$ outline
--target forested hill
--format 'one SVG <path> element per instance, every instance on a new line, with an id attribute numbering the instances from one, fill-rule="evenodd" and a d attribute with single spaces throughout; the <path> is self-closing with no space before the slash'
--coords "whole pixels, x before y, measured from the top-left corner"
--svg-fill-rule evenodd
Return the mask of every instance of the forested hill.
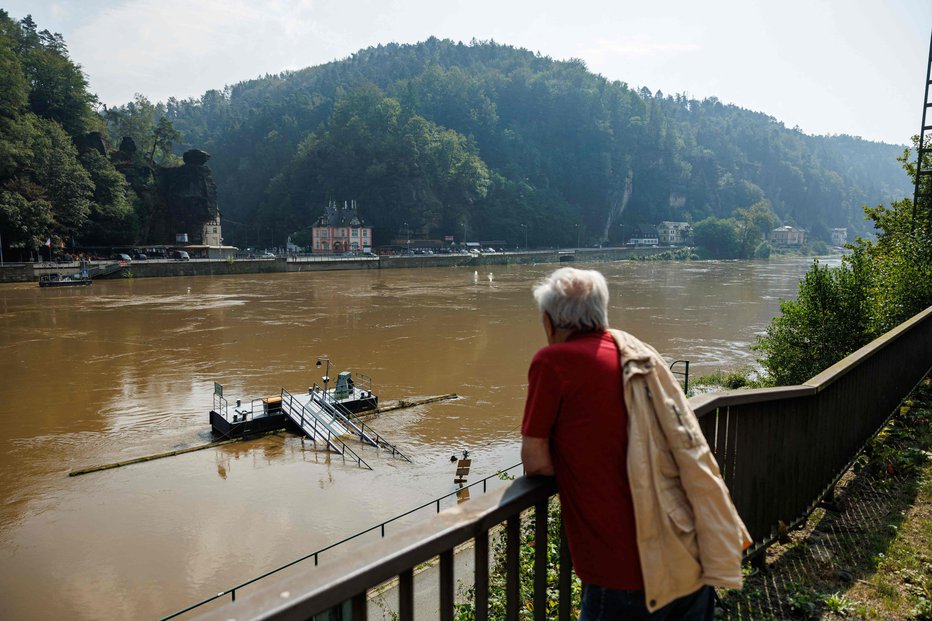
<path id="1" fill-rule="evenodd" d="M 288 235 L 307 231 L 329 200 L 356 201 L 362 216 L 374 227 L 377 245 L 404 235 L 462 240 L 493 240 L 534 246 L 615 243 L 641 226 L 671 220 L 728 219 L 734 231 L 751 222 L 758 230 L 779 222 L 805 227 L 815 239 L 828 239 L 828 228 L 847 226 L 853 234 L 866 232 L 861 206 L 887 203 L 911 192 L 896 159 L 903 147 L 869 142 L 847 136 L 815 137 L 787 128 L 773 118 L 708 99 L 701 101 L 631 88 L 590 73 L 581 61 L 560 61 L 493 42 L 464 44 L 432 39 L 416 45 L 386 45 L 364 50 L 344 60 L 209 91 L 199 99 L 152 104 L 142 95 L 122 107 L 98 109 L 79 66 L 70 59 L 63 37 L 40 29 L 29 17 L 16 22 L 0 9 L 0 230 L 4 247 L 28 254 L 49 240 L 55 247 L 153 242 L 150 223 L 161 211 L 156 184 L 158 167 L 180 164 L 177 155 L 192 147 L 210 152 L 226 241 L 240 246 L 282 246 Z M 115 148 L 125 135 L 134 138 L 134 167 L 126 168 Z M 148 176 L 126 171 L 155 171 Z"/>
<path id="2" fill-rule="evenodd" d="M 284 235 L 308 226 L 329 200 L 356 200 L 382 244 L 407 226 L 418 235 L 523 242 L 525 224 L 531 245 L 575 244 L 578 223 L 584 244 L 619 240 L 624 227 L 664 220 L 698 221 L 710 216 L 726 218 L 765 199 L 781 222 L 808 228 L 814 238 L 827 239 L 830 227 L 849 227 L 852 234 L 866 231 L 861 207 L 907 196 L 910 186 L 896 159 L 904 147 L 870 142 L 848 136 L 814 137 L 788 128 L 772 117 L 708 99 L 701 101 L 631 88 L 590 73 L 581 61 L 562 62 L 497 43 L 464 44 L 432 39 L 416 45 L 387 45 L 370 48 L 338 62 L 246 82 L 187 101 L 169 100 L 163 110 L 187 144 L 210 151 L 225 221 L 243 224 L 224 226 L 224 234 L 240 243 L 282 243 Z"/>

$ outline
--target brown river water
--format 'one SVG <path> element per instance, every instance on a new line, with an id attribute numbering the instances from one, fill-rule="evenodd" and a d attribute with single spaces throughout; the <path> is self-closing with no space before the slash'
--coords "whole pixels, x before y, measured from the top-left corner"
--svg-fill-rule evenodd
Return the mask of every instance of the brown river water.
<path id="1" fill-rule="evenodd" d="M 530 288 L 556 265 L 423 269 L 96 281 L 92 287 L 41 289 L 34 284 L 0 285 L 0 393 L 4 410 L 0 435 L 0 619 L 149 619 L 166 615 L 454 490 L 451 455 L 470 450 L 472 482 L 518 462 L 519 428 L 529 359 L 545 342 Z M 692 375 L 753 363 L 752 342 L 778 310 L 779 298 L 792 297 L 811 259 L 791 258 L 760 262 L 625 262 L 597 264 L 611 285 L 610 322 L 649 341 L 670 359 L 690 359 Z M 381 401 L 457 393 L 460 399 L 385 413 L 369 423 L 413 458 L 412 464 L 369 449 L 356 449 L 374 468 L 363 470 L 287 433 L 71 478 L 68 471 L 205 443 L 211 439 L 208 418 L 215 381 L 223 383 L 226 397 L 247 400 L 287 389 L 298 394 L 322 377 L 314 361 L 326 353 L 338 369 L 370 374 Z M 413 514 L 398 525 L 428 518 L 434 509 Z"/>

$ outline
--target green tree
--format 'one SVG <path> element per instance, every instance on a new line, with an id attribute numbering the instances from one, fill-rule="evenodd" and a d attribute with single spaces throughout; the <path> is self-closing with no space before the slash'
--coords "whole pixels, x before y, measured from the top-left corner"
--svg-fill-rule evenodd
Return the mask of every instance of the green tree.
<path id="1" fill-rule="evenodd" d="M 133 244 L 138 237 L 139 225 L 134 205 L 135 195 L 129 187 L 126 178 L 113 167 L 109 160 L 96 151 L 92 150 L 80 155 L 82 166 L 87 170 L 94 188 L 88 216 L 88 222 L 79 235 L 80 242 L 85 245 Z"/>
<path id="2" fill-rule="evenodd" d="M 765 334 L 758 339 L 756 349 L 762 353 L 760 361 L 771 381 L 777 384 L 795 384 L 804 381 L 932 304 L 932 207 L 926 200 L 915 207 L 910 199 L 892 202 L 890 207 L 880 206 L 864 210 L 878 231 L 876 243 L 860 239 L 850 247 L 852 252 L 843 258 L 841 266 L 831 269 L 815 263 L 801 282 L 797 299 L 781 302 L 781 314 L 773 319 Z M 916 166 L 910 162 L 908 149 L 899 160 L 908 173 L 915 180 Z"/>
<path id="3" fill-rule="evenodd" d="M 734 219 L 720 219 L 711 216 L 696 223 L 693 227 L 693 238 L 696 245 L 710 256 L 716 258 L 738 258 L 741 246 L 741 241 L 738 236 L 738 229 Z"/>
<path id="4" fill-rule="evenodd" d="M 6 247 L 16 246 L 30 250 L 37 249 L 46 238 L 47 232 L 52 228 L 53 220 L 52 206 L 44 197 L 43 189 L 30 181 L 22 179 L 15 179 L 4 184 L 0 189 L 0 229 L 3 233 L 3 242 Z"/>
<path id="5" fill-rule="evenodd" d="M 874 283 L 872 294 L 874 305 L 872 316 L 874 334 L 883 333 L 932 304 L 932 201 L 921 197 L 915 207 L 911 199 L 895 200 L 889 207 L 881 206 L 865 209 L 867 216 L 879 232 L 875 243 L 859 240 L 859 246 L 870 255 L 878 276 Z M 917 171 L 916 163 L 911 158 L 911 151 L 907 149 L 899 159 L 910 178 L 915 182 Z M 932 182 L 926 176 L 921 182 L 921 194 L 932 192 Z M 932 158 L 926 153 L 925 169 L 932 167 Z M 914 137 L 914 148 L 918 148 L 918 137 Z"/>
<path id="6" fill-rule="evenodd" d="M 779 315 L 771 323 L 763 336 L 759 337 L 755 348 L 763 353 L 760 361 L 770 380 L 777 385 L 799 384 L 812 377 L 868 342 L 871 337 L 868 321 L 870 303 L 869 294 L 873 280 L 872 267 L 867 254 L 859 250 L 852 254 L 841 267 L 831 268 L 815 262 L 801 281 L 796 299 L 781 302 Z"/>
<path id="7" fill-rule="evenodd" d="M 75 144 L 96 122 L 91 106 L 96 100 L 87 91 L 87 84 L 79 67 L 70 60 L 62 36 L 39 30 L 30 16 L 16 23 L 5 11 L 0 10 L 0 229 L 5 247 L 19 247 L 22 253 L 28 252 L 49 237 L 63 239 L 80 235 L 90 216 L 95 184 L 79 158 Z"/>
<path id="8" fill-rule="evenodd" d="M 124 136 L 132 138 L 136 146 L 138 154 L 154 154 L 157 145 L 154 144 L 156 129 L 156 108 L 142 93 L 136 93 L 133 101 L 119 107 L 105 108 L 103 115 L 106 121 L 109 135 L 117 146 Z"/>
<path id="9" fill-rule="evenodd" d="M 94 124 L 92 108 L 97 98 L 87 90 L 87 82 L 79 66 L 70 60 L 62 35 L 44 30 L 39 32 L 34 21 L 29 15 L 17 24 L 4 12 L 0 17 L 4 23 L 0 28 L 4 35 L 13 39 L 21 65 L 29 85 L 28 101 L 31 111 L 44 118 L 58 122 L 70 135 L 77 136 L 87 131 Z"/>
<path id="10" fill-rule="evenodd" d="M 272 179 L 259 216 L 262 226 L 276 230 L 276 243 L 283 243 L 285 234 L 311 223 L 327 200 L 356 200 L 363 216 L 376 230 L 383 243 L 406 221 L 417 235 L 435 235 L 454 230 L 458 223 L 471 220 L 473 206 L 486 195 L 491 182 L 488 169 L 466 137 L 437 125 L 404 109 L 399 101 L 369 85 L 349 93 L 335 105 L 332 115 L 322 129 L 307 136 L 300 144 L 296 155 L 286 170 Z"/>
<path id="11" fill-rule="evenodd" d="M 765 200 L 760 200 L 745 210 L 741 208 L 735 210 L 734 215 L 736 222 L 736 236 L 738 244 L 737 257 L 742 258 L 750 258 L 757 255 L 757 250 L 767 233 L 775 227 L 778 221 L 770 206 L 769 202 Z"/>
<path id="12" fill-rule="evenodd" d="M 24 121 L 23 116 L 27 110 L 29 94 L 29 87 L 20 62 L 13 48 L 14 40 L 3 31 L 12 29 L 12 21 L 7 19 L 0 12 L 0 183 L 14 176 L 15 171 L 23 166 L 31 155 L 28 144 L 31 127 Z"/>
<path id="13" fill-rule="evenodd" d="M 163 165 L 179 161 L 179 158 L 175 157 L 172 150 L 173 144 L 180 139 L 180 135 L 168 118 L 163 116 L 159 120 L 152 132 L 152 144 L 149 155 L 149 160 Z"/>
<path id="14" fill-rule="evenodd" d="M 34 124 L 36 132 L 33 136 L 32 150 L 34 155 L 31 165 L 33 179 L 44 188 L 46 198 L 51 205 L 54 218 L 52 233 L 64 238 L 79 234 L 86 222 L 90 212 L 90 201 L 94 188 L 90 176 L 79 161 L 77 151 L 71 139 L 56 121 L 36 118 Z"/>

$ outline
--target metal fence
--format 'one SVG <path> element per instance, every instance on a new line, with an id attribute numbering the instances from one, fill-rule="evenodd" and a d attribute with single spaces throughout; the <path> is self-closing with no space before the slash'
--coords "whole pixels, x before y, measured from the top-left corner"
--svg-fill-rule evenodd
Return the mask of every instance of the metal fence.
<path id="1" fill-rule="evenodd" d="M 790 526 L 806 518 L 844 473 L 868 440 L 882 427 L 903 399 L 932 367 L 932 306 L 800 386 L 730 392 L 694 397 L 691 401 L 738 508 L 757 544 L 748 553 L 753 556 L 774 541 L 779 522 Z M 522 477 L 508 487 L 438 514 L 435 518 L 321 567 L 309 568 L 290 577 L 272 580 L 203 616 L 207 619 L 324 619 L 327 612 L 349 601 L 352 621 L 367 619 L 366 591 L 396 577 L 399 581 L 399 620 L 410 621 L 414 616 L 413 568 L 439 557 L 439 595 L 437 619 L 451 621 L 454 617 L 454 585 L 453 556 L 455 547 L 472 540 L 475 548 L 475 620 L 487 620 L 489 530 L 504 523 L 507 535 L 506 568 L 506 621 L 519 618 L 519 521 L 523 512 L 535 506 L 536 556 L 534 566 L 534 619 L 545 619 L 542 603 L 546 595 L 544 560 L 547 500 L 556 492 L 552 480 Z M 564 544 L 561 548 L 559 620 L 570 619 L 569 565 Z"/>

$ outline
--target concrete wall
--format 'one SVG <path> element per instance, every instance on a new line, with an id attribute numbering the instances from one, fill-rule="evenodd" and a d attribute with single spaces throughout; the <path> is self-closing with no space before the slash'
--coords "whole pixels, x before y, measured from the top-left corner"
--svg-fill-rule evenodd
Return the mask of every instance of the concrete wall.
<path id="1" fill-rule="evenodd" d="M 0 269 L 0 282 L 24 282 L 37 281 L 38 277 L 33 268 L 34 264 L 30 263 L 5 263 Z"/>

